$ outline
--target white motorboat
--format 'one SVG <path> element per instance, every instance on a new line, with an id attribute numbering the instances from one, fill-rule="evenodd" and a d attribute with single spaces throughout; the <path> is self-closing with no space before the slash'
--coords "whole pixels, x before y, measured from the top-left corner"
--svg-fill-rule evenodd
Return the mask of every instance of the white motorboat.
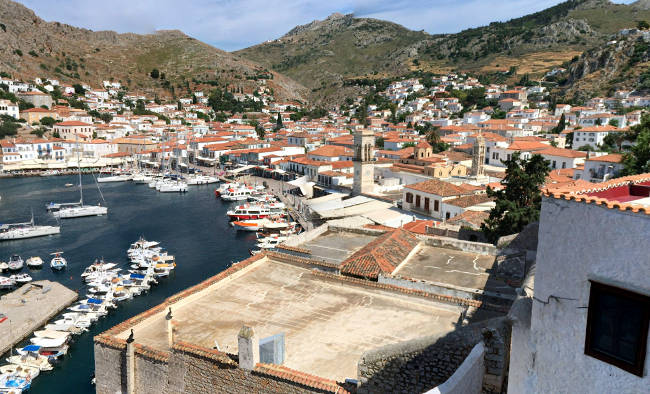
<path id="1" fill-rule="evenodd" d="M 23 259 L 18 255 L 12 255 L 9 260 L 8 263 L 8 269 L 12 271 L 18 271 L 22 269 L 24 265 Z"/>
<path id="2" fill-rule="evenodd" d="M 35 337 L 42 338 L 48 338 L 52 339 L 61 338 L 66 338 L 66 339 L 70 337 L 71 333 L 63 331 L 51 330 L 46 329 L 44 330 L 40 330 L 33 333 Z"/>
<path id="3" fill-rule="evenodd" d="M 249 196 L 253 195 L 254 189 L 248 186 L 243 187 L 235 188 L 228 189 L 220 194 L 221 198 L 225 201 L 243 201 L 247 200 Z"/>
<path id="4" fill-rule="evenodd" d="M 113 175 L 104 176 L 100 176 L 97 178 L 97 182 L 99 183 L 118 182 L 122 182 L 127 181 L 131 179 L 131 175 L 117 174 L 111 174 Z"/>
<path id="5" fill-rule="evenodd" d="M 51 235 L 60 233 L 60 226 L 51 226 L 35 225 L 33 215 L 30 222 L 23 223 L 7 224 L 0 225 L 0 241 L 5 240 L 10 240 L 30 238 Z"/>
<path id="6" fill-rule="evenodd" d="M 45 330 L 53 330 L 57 331 L 64 332 L 76 335 L 86 331 L 86 329 L 84 328 L 79 328 L 74 326 L 76 325 L 72 324 L 58 324 L 54 323 L 52 324 L 48 324 L 44 326 Z"/>
<path id="7" fill-rule="evenodd" d="M 51 261 L 50 263 L 50 267 L 55 270 L 60 270 L 64 269 L 67 265 L 67 261 L 60 255 L 64 252 L 53 252 L 55 253 L 51 253 L 51 255 L 55 256 Z"/>
<path id="8" fill-rule="evenodd" d="M 0 262 L 0 272 L 4 272 L 8 270 L 9 267 L 7 263 L 5 262 Z"/>
<path id="9" fill-rule="evenodd" d="M 32 277 L 30 275 L 24 273 L 22 274 L 11 275 L 9 279 L 14 281 L 18 284 L 22 284 L 27 283 L 32 281 Z"/>
<path id="10" fill-rule="evenodd" d="M 164 192 L 162 193 L 169 192 L 187 192 L 187 183 L 186 183 L 182 181 L 167 181 L 162 183 L 158 189 L 159 192 Z"/>
<path id="11" fill-rule="evenodd" d="M 15 284 L 16 282 L 10 278 L 6 277 L 0 277 L 0 289 L 9 289 L 16 285 Z"/>
<path id="12" fill-rule="evenodd" d="M 68 345 L 64 342 L 59 345 L 48 346 L 36 344 L 28 345 L 20 349 L 16 349 L 16 352 L 20 355 L 26 355 L 31 352 L 36 353 L 41 356 L 46 357 L 50 360 L 55 360 L 61 357 L 66 354 L 68 350 Z M 32 338 L 30 339 L 35 340 L 39 343 L 55 343 L 55 340 L 40 338 Z"/>
<path id="13" fill-rule="evenodd" d="M 7 364 L 0 367 L 0 374 L 6 374 L 17 375 L 23 377 L 28 377 L 32 379 L 36 378 L 39 375 L 40 371 L 38 368 L 23 366 L 12 364 Z"/>
<path id="14" fill-rule="evenodd" d="M 289 228 L 290 228 L 296 224 L 295 222 L 287 222 L 286 220 L 282 219 L 273 219 L 275 220 L 270 220 L 266 223 L 264 225 L 264 229 L 267 230 L 283 230 Z"/>
<path id="15" fill-rule="evenodd" d="M 263 238 L 259 242 L 258 240 L 257 246 L 262 249 L 271 249 L 275 248 L 279 245 L 284 242 L 288 239 L 288 237 L 278 236 L 271 236 Z"/>
<path id="16" fill-rule="evenodd" d="M 240 184 L 236 182 L 232 182 L 234 183 L 226 183 L 222 184 L 216 189 L 215 190 L 215 196 L 219 198 L 221 194 L 225 192 L 229 189 L 235 189 L 240 187 Z"/>
<path id="17" fill-rule="evenodd" d="M 147 184 L 153 180 L 154 179 L 153 175 L 152 175 L 145 173 L 138 173 L 140 174 L 135 174 L 132 178 L 133 182 L 136 184 Z"/>
<path id="18" fill-rule="evenodd" d="M 243 220 L 267 218 L 271 216 L 281 216 L 285 214 L 286 206 L 282 203 L 259 203 L 257 204 L 245 204 L 237 206 L 234 210 L 227 211 L 230 220 Z"/>
<path id="19" fill-rule="evenodd" d="M 35 257 L 31 257 L 26 260 L 26 265 L 31 268 L 41 268 L 43 264 L 43 260 L 38 256 L 33 256 Z"/>
<path id="20" fill-rule="evenodd" d="M 195 185 L 210 184 L 219 182 L 219 179 L 216 177 L 204 175 L 196 175 L 188 177 L 187 182 L 188 185 Z"/>
<path id="21" fill-rule="evenodd" d="M 10 394 L 18 394 L 28 390 L 31 386 L 31 377 L 24 377 L 19 375 L 9 374 L 2 374 L 0 377 L 0 392 Z"/>
<path id="22" fill-rule="evenodd" d="M 48 371 L 53 369 L 53 368 L 49 361 L 48 357 L 42 356 L 36 353 L 30 352 L 23 355 L 16 355 L 8 357 L 7 361 L 12 364 L 37 368 L 41 371 Z"/>

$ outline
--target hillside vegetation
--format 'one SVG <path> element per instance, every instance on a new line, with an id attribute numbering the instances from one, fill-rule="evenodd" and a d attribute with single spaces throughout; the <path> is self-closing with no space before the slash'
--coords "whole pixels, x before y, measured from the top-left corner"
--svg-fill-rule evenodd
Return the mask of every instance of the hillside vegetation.
<path id="1" fill-rule="evenodd" d="M 214 86 L 254 89 L 258 77 L 273 75 L 268 84 L 280 98 L 303 98 L 305 90 L 302 86 L 278 73 L 272 73 L 263 66 L 211 46 L 188 36 L 179 31 L 159 31 L 153 34 L 120 34 L 110 31 L 96 32 L 55 22 L 45 22 L 26 7 L 9 0 L 0 0 L 0 70 L 18 78 L 31 79 L 37 77 L 55 78 L 70 84 L 82 81 L 98 87 L 104 79 L 118 81 L 132 89 L 167 96 L 186 93 L 191 87 L 204 85 L 208 88 Z M 152 78 L 152 69 L 160 70 L 157 78 Z"/>

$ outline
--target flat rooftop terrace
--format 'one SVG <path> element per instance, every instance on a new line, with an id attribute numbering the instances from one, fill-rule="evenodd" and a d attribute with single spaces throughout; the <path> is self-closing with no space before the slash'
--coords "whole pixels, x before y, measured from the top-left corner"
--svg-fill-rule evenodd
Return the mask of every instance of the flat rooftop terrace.
<path id="1" fill-rule="evenodd" d="M 414 255 L 399 267 L 395 275 L 410 278 L 418 279 L 470 290 L 481 290 L 515 296 L 515 289 L 507 285 L 504 281 L 495 279 L 488 271 L 494 264 L 495 257 L 492 256 L 424 245 Z"/>
<path id="2" fill-rule="evenodd" d="M 172 310 L 175 327 L 175 339 L 210 348 L 218 341 L 221 351 L 237 354 L 237 335 L 243 324 L 253 327 L 259 339 L 284 332 L 286 349 L 285 366 L 311 374 L 340 381 L 348 377 L 356 378 L 358 361 L 363 352 L 381 346 L 428 335 L 443 334 L 452 330 L 460 312 L 454 307 L 436 303 L 419 297 L 360 285 L 315 274 L 311 270 L 263 258 L 226 278 L 173 304 Z M 119 338 L 126 339 L 132 327 L 136 343 L 167 351 L 166 310 L 151 316 L 118 334 Z"/>
<path id="3" fill-rule="evenodd" d="M 297 246 L 304 249 L 310 250 L 312 254 L 311 258 L 318 260 L 323 260 L 329 263 L 339 264 L 345 260 L 354 253 L 378 237 L 377 236 L 350 232 L 327 232 L 314 239 Z"/>

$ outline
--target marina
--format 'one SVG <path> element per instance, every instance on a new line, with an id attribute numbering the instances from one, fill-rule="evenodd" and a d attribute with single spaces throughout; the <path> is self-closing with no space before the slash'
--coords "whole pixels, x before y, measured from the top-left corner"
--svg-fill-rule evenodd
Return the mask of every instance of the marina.
<path id="1" fill-rule="evenodd" d="M 0 311 L 8 318 L 0 324 L 0 353 L 4 353 L 30 335 L 39 327 L 43 325 L 51 318 L 57 314 L 77 299 L 77 293 L 56 282 L 44 280 L 26 284 L 7 294 L 3 295 L 0 299 Z"/>
<path id="2" fill-rule="evenodd" d="M 94 393 L 94 388 L 90 383 L 94 369 L 92 337 L 126 319 L 145 310 L 177 292 L 223 270 L 233 263 L 246 257 L 258 241 L 255 234 L 235 231 L 230 225 L 226 213 L 234 204 L 227 204 L 214 197 L 215 185 L 193 185 L 186 194 L 160 193 L 136 182 L 110 182 L 101 184 L 101 190 L 111 209 L 107 215 L 87 217 L 61 222 L 61 233 L 46 237 L 0 242 L 0 261 L 7 262 L 13 253 L 25 260 L 22 271 L 6 272 L 3 276 L 28 274 L 36 281 L 47 280 L 60 283 L 82 295 L 89 294 L 90 286 L 80 275 L 97 259 L 103 257 L 105 261 L 118 264 L 124 274 L 130 275 L 131 261 L 125 250 L 142 236 L 158 241 L 174 254 L 176 261 L 182 262 L 143 297 L 131 297 L 119 302 L 119 306 L 89 325 L 88 330 L 75 336 L 65 356 L 56 361 L 51 372 L 42 372 L 31 384 L 30 392 L 39 393 L 70 392 L 70 387 L 77 393 Z M 30 214 L 33 208 L 36 224 L 56 224 L 55 219 L 43 208 L 51 201 L 73 201 L 80 196 L 78 188 L 66 188 L 65 183 L 78 184 L 76 176 L 12 178 L 0 180 L 0 217 L 3 222 L 19 222 Z M 93 202 L 101 199 L 91 174 L 83 176 L 84 198 Z M 68 266 L 56 271 L 50 268 L 51 253 L 62 250 Z M 42 269 L 28 267 L 27 261 L 33 257 L 40 257 Z M 21 341 L 15 346 L 21 349 L 34 344 L 29 341 Z M 47 330 L 42 324 L 32 330 L 40 335 Z M 67 318 L 59 315 L 48 323 Z M 80 313 L 73 310 L 65 310 L 64 313 Z M 86 309 L 80 304 L 76 309 Z M 10 356 L 6 353 L 3 360 Z"/>

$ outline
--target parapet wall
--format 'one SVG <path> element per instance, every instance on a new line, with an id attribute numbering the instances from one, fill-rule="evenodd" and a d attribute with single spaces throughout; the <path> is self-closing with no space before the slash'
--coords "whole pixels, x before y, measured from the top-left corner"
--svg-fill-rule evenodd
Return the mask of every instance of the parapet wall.
<path id="1" fill-rule="evenodd" d="M 472 350 L 454 374 L 444 383 L 425 393 L 426 394 L 465 394 L 480 393 L 482 390 L 485 367 L 485 347 L 483 342 L 479 342 Z"/>
<path id="2" fill-rule="evenodd" d="M 424 392 L 442 384 L 452 376 L 477 344 L 483 340 L 486 346 L 485 357 L 485 373 L 483 377 L 483 390 L 487 392 L 501 392 L 507 363 L 510 330 L 504 318 L 497 318 L 459 328 L 445 335 L 425 337 L 386 346 L 366 352 L 361 357 L 358 366 L 359 393 L 394 392 Z"/>
<path id="3" fill-rule="evenodd" d="M 419 235 L 418 237 L 425 242 L 429 246 L 446 248 L 469 252 L 477 253 L 496 256 L 498 254 L 498 250 L 494 245 L 485 243 L 466 241 L 452 238 L 431 236 L 425 236 Z"/>

